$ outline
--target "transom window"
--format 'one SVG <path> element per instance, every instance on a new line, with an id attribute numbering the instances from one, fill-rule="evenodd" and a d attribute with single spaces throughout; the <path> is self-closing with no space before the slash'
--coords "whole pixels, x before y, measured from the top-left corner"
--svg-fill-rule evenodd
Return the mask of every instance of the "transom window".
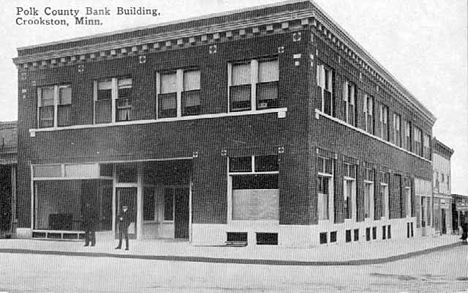
<path id="1" fill-rule="evenodd" d="M 200 71 L 195 69 L 180 69 L 172 71 L 157 73 L 157 85 L 158 97 L 157 108 L 158 118 L 168 118 L 195 115 L 201 115 L 200 86 Z"/>
<path id="2" fill-rule="evenodd" d="M 320 87 L 322 99 L 322 104 L 321 111 L 326 114 L 332 116 L 334 112 L 333 105 L 333 91 L 334 75 L 332 69 L 324 65 L 317 65 L 317 85 Z"/>
<path id="3" fill-rule="evenodd" d="M 123 121 L 128 121 L 132 120 L 132 79 L 128 77 L 113 78 L 105 79 L 94 82 L 94 120 L 95 124 L 112 123 Z"/>
<path id="4" fill-rule="evenodd" d="M 230 75 L 229 82 L 229 112 L 241 111 L 260 110 L 279 107 L 278 96 L 279 66 L 278 58 L 266 59 L 253 60 L 237 63 L 228 63 L 228 71 Z"/>
<path id="5" fill-rule="evenodd" d="M 318 203 L 317 207 L 318 217 L 319 220 L 329 220 L 331 215 L 333 211 L 333 176 L 334 172 L 333 163 L 333 159 L 318 156 L 320 157 L 317 158 L 318 162 L 317 191 L 318 193 Z"/>
<path id="6" fill-rule="evenodd" d="M 350 82 L 346 81 L 345 80 L 343 87 L 343 113 L 344 117 L 343 117 L 346 122 L 351 125 L 356 126 L 356 89 L 354 84 Z"/>
<path id="7" fill-rule="evenodd" d="M 71 85 L 53 85 L 51 86 L 40 87 L 37 89 L 38 103 L 38 122 L 39 128 L 43 128 L 67 126 L 71 125 L 71 116 L 72 94 L 72 90 Z"/>
<path id="8" fill-rule="evenodd" d="M 364 105 L 365 125 L 365 131 L 371 134 L 374 134 L 374 111 L 373 104 L 374 104 L 372 96 L 365 94 L 364 99 Z"/>

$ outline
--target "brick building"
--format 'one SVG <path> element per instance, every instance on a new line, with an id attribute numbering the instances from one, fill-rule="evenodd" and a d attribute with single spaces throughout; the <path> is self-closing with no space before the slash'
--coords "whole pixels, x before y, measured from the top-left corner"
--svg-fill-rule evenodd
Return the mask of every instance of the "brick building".
<path id="1" fill-rule="evenodd" d="M 451 157 L 455 151 L 434 137 L 432 141 L 433 155 L 432 159 L 433 163 L 433 183 L 434 205 L 434 225 L 435 231 L 439 234 L 450 234 L 453 232 L 452 227 L 452 206 L 451 183 Z"/>
<path id="2" fill-rule="evenodd" d="M 15 228 L 16 210 L 16 178 L 17 156 L 17 126 L 16 122 L 0 122 L 0 238 L 10 235 L 14 232 Z"/>
<path id="3" fill-rule="evenodd" d="M 283 3 L 134 29 L 21 48 L 14 61 L 18 68 L 19 100 L 19 155 L 18 174 L 19 234 L 26 237 L 76 237 L 80 230 L 81 207 L 89 200 L 98 210 L 100 238 L 115 233 L 115 215 L 124 203 L 135 213 L 132 235 L 138 239 L 155 238 L 185 238 L 196 244 L 223 244 L 227 241 L 290 246 L 311 246 L 327 243 L 363 242 L 431 234 L 432 176 L 430 140 L 435 117 L 322 10 L 310 1 L 292 1 Z"/>

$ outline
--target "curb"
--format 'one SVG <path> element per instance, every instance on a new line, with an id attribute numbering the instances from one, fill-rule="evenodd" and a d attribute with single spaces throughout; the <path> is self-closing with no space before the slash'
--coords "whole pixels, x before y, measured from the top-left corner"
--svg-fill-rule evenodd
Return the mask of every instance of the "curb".
<path id="1" fill-rule="evenodd" d="M 170 255 L 166 256 L 158 255 L 127 255 L 107 253 L 79 252 L 52 251 L 44 250 L 21 249 L 7 248 L 0 249 L 0 253 L 25 254 L 55 255 L 62 256 L 98 257 L 147 260 L 170 261 L 213 263 L 240 264 L 265 265 L 288 266 L 354 266 L 380 264 L 406 259 L 438 251 L 454 248 L 464 244 L 460 242 L 444 245 L 422 250 L 393 256 L 382 258 L 339 261 L 305 261 L 283 260 L 253 259 L 220 258 L 206 257 L 182 256 L 176 256 Z"/>

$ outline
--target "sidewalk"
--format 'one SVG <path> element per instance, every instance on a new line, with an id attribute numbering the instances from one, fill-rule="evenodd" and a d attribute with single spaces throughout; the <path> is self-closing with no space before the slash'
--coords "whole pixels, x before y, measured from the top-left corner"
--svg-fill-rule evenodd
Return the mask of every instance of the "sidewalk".
<path id="1" fill-rule="evenodd" d="M 83 247 L 84 242 L 70 241 L 38 240 L 24 239 L 0 239 L 0 253 L 16 253 L 62 255 L 96 257 L 108 257 L 176 261 L 227 263 L 286 265 L 355 265 L 376 264 L 394 261 L 445 249 L 453 248 L 462 244 L 457 235 L 416 238 L 411 239 L 379 241 L 367 243 L 355 243 L 336 245 L 327 245 L 311 248 L 290 248 L 274 246 L 222 247 L 204 246 L 193 246 L 186 241 L 164 240 L 150 240 L 130 241 L 130 251 L 114 250 L 117 242 L 112 240 L 98 241 L 95 247 Z"/>

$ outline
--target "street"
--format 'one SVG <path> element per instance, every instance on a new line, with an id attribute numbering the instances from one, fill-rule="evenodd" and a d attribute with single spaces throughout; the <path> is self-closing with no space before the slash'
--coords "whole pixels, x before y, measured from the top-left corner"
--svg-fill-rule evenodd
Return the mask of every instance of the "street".
<path id="1" fill-rule="evenodd" d="M 377 265 L 353 266 L 280 266 L 202 263 L 177 261 L 164 261 L 129 259 L 48 255 L 28 254 L 29 255 L 4 253 L 0 254 L 0 292 L 16 293 L 21 292 L 468 292 L 468 245 L 454 248 L 399 261 Z"/>

